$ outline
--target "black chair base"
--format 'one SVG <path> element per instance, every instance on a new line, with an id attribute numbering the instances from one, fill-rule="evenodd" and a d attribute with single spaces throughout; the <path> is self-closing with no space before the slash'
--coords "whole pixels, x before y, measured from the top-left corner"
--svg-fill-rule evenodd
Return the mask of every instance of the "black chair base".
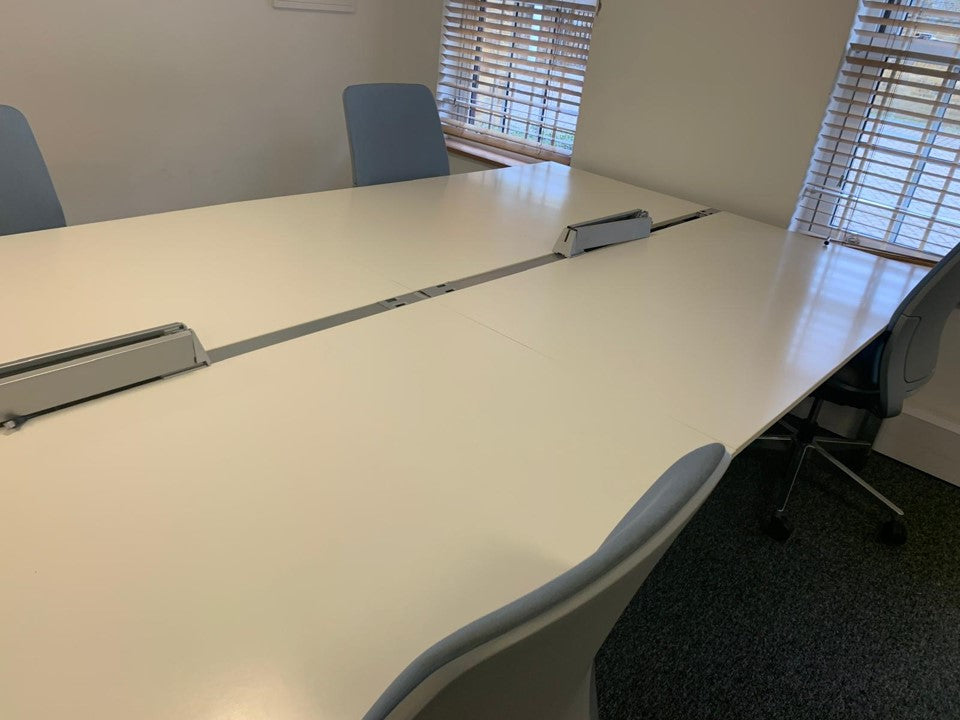
<path id="1" fill-rule="evenodd" d="M 788 501 L 807 455 L 813 452 L 820 455 L 845 477 L 855 482 L 889 510 L 891 515 L 881 526 L 879 536 L 881 541 L 890 545 L 901 545 L 906 542 L 907 534 L 903 511 L 895 504 L 864 480 L 848 466 L 838 460 L 827 448 L 835 448 L 847 450 L 861 448 L 869 451 L 869 442 L 816 435 L 820 429 L 816 422 L 823 402 L 821 398 L 815 398 L 811 412 L 796 430 L 785 422 L 780 422 L 788 431 L 788 435 L 770 435 L 760 437 L 757 442 L 762 445 L 785 445 L 791 448 L 790 461 L 786 475 L 786 490 L 777 508 L 762 521 L 762 530 L 776 541 L 784 542 L 792 535 L 793 527 L 786 513 Z"/>

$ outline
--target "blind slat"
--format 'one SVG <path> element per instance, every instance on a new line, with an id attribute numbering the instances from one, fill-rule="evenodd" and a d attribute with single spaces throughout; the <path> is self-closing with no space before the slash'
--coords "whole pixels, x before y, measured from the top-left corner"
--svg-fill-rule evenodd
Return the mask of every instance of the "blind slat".
<path id="1" fill-rule="evenodd" d="M 875 119 L 868 117 L 866 113 L 871 110 L 888 111 L 889 109 L 881 104 L 836 96 L 831 98 L 835 103 L 861 107 L 864 111 L 862 115 L 865 119 L 874 120 L 879 123 L 883 122 L 882 118 Z M 921 120 L 926 120 L 932 115 L 900 109 L 897 109 L 896 114 L 902 116 L 914 118 Z M 848 112 L 843 115 L 849 115 L 852 114 Z"/>
<path id="2" fill-rule="evenodd" d="M 955 158 L 948 158 L 932 155 L 932 151 L 941 149 L 940 145 L 936 142 L 929 142 L 914 140 L 901 140 L 901 142 L 914 146 L 912 149 L 891 147 L 878 144 L 876 140 L 886 140 L 895 141 L 897 137 L 878 133 L 868 133 L 862 130 L 860 135 L 866 135 L 873 138 L 873 140 L 853 140 L 830 134 L 824 134 L 820 137 L 826 144 L 822 145 L 818 143 L 817 148 L 827 148 L 834 143 L 866 149 L 893 156 L 897 156 L 907 160 L 916 157 L 920 152 L 931 151 L 931 153 L 924 156 L 924 160 L 931 163 L 950 166 L 955 163 Z"/>
<path id="3" fill-rule="evenodd" d="M 899 48 L 908 48 L 913 44 L 913 39 L 909 37 L 902 37 L 891 41 L 890 34 L 872 31 L 866 32 L 861 33 L 858 39 L 865 45 L 874 45 L 873 52 L 878 52 L 882 49 Z M 958 46 L 958 39 L 939 38 L 934 41 L 926 41 L 929 46 L 927 50 L 935 49 L 936 53 L 924 53 L 930 57 L 942 58 L 952 56 Z M 920 56 L 919 51 L 913 50 L 910 55 Z"/>
<path id="4" fill-rule="evenodd" d="M 896 121 L 884 116 L 883 120 L 872 118 L 864 121 L 862 116 L 850 113 L 832 113 L 829 122 L 824 122 L 824 127 L 828 127 L 849 133 L 854 132 L 869 136 L 890 137 L 875 129 L 867 129 L 866 125 L 875 126 L 881 126 L 889 130 L 902 130 L 910 132 L 916 132 L 920 129 L 915 125 Z M 954 133 L 950 131 L 954 127 L 954 123 L 946 123 L 940 128 L 939 137 L 947 139 L 960 139 L 960 133 Z M 902 134 L 894 137 L 903 137 Z"/>
<path id="5" fill-rule="evenodd" d="M 527 7 L 536 6 L 542 8 L 547 12 L 569 11 L 574 12 L 590 11 L 595 12 L 597 3 L 591 2 L 579 2 L 575 0 L 545 0 L 541 2 L 519 2 L 515 0 L 448 0 L 445 4 L 448 10 L 477 11 L 477 8 L 508 10 L 514 10 L 518 7 Z"/>
<path id="6" fill-rule="evenodd" d="M 844 58 L 820 132 L 793 219 L 793 228 L 821 236 L 838 237 L 851 233 L 889 247 L 942 255 L 960 241 L 960 20 L 960 3 L 954 7 L 939 0 L 861 0 Z"/>
<path id="7" fill-rule="evenodd" d="M 847 161 L 855 161 L 862 164 L 867 164 L 862 156 L 844 152 L 833 148 L 826 149 L 818 147 L 815 152 L 815 159 L 820 155 L 829 155 L 829 158 L 823 157 L 818 158 L 821 165 L 828 165 L 834 160 L 833 156 L 842 154 Z M 878 168 L 887 167 L 897 169 L 903 169 L 903 165 L 885 161 L 874 158 L 869 158 L 869 166 Z M 949 180 L 954 178 L 946 174 L 938 173 L 926 168 L 923 176 L 935 180 Z M 822 177 L 839 177 L 817 169 L 811 169 L 811 175 L 818 175 Z M 922 184 L 918 184 L 918 188 L 924 189 L 937 190 L 937 187 Z M 868 173 L 869 175 L 879 177 L 890 177 L 877 173 Z M 861 169 L 857 172 L 866 172 Z"/>
<path id="8" fill-rule="evenodd" d="M 960 79 L 960 72 L 952 72 L 948 70 L 939 70 L 922 66 L 910 65 L 899 62 L 879 60 L 866 57 L 849 57 L 844 61 L 850 65 L 873 67 L 881 71 L 887 70 L 892 72 L 940 78 L 946 80 L 955 80 Z M 946 64 L 945 58 L 938 58 L 936 62 Z"/>
<path id="9" fill-rule="evenodd" d="M 903 88 L 915 88 L 920 91 L 937 93 L 943 88 L 943 81 L 934 84 L 924 83 L 906 79 L 902 77 L 903 73 L 894 80 L 879 76 L 876 72 L 868 73 L 858 73 L 843 69 L 840 74 L 847 81 L 853 81 L 853 86 L 848 82 L 844 84 L 857 92 L 870 92 L 879 79 L 884 87 L 891 84 Z M 866 81 L 862 85 L 861 81 Z"/>
<path id="10" fill-rule="evenodd" d="M 485 88 L 490 88 L 486 94 L 497 95 L 493 90 L 508 90 L 512 94 L 520 94 L 541 99 L 537 105 L 547 104 L 545 96 L 548 96 L 551 103 L 579 103 L 582 92 L 565 87 L 548 85 L 545 81 L 529 80 L 527 76 L 507 71 L 488 70 L 482 73 L 468 73 L 454 66 L 442 63 L 441 83 L 459 83 L 457 87 L 483 92 Z"/>
<path id="11" fill-rule="evenodd" d="M 507 70 L 498 70 L 488 69 L 484 71 L 467 72 L 457 67 L 442 62 L 441 81 L 459 81 L 463 87 L 482 92 L 481 87 L 521 94 L 542 99 L 540 104 L 547 104 L 551 102 L 579 103 L 581 95 L 578 85 L 552 85 L 542 78 L 532 78 L 524 73 Z"/>
<path id="12" fill-rule="evenodd" d="M 548 59 L 553 59 L 573 68 L 584 69 L 587 59 L 587 54 L 574 52 L 577 48 L 569 45 L 551 44 L 538 41 L 532 43 L 526 40 L 521 46 L 509 37 L 495 34 L 484 34 L 479 37 L 470 37 L 463 35 L 449 33 L 446 29 L 443 33 L 443 44 L 451 44 L 460 48 L 491 52 L 504 56 L 530 57 Z"/>
<path id="13" fill-rule="evenodd" d="M 475 38 L 478 34 L 514 38 L 525 38 L 537 41 L 545 37 L 550 37 L 564 44 L 575 46 L 582 43 L 591 30 L 591 26 L 581 22 L 557 23 L 534 19 L 526 21 L 518 17 L 512 17 L 501 20 L 501 16 L 489 16 L 481 19 L 447 18 L 442 25 L 449 34 Z"/>
<path id="14" fill-rule="evenodd" d="M 518 98 L 510 91 L 498 87 L 490 86 L 490 90 L 483 90 L 469 85 L 465 85 L 450 81 L 442 77 L 438 84 L 438 94 L 441 98 L 441 104 L 449 102 L 448 96 L 441 93 L 439 89 L 443 88 L 468 93 L 474 96 L 484 98 L 501 103 L 520 105 L 541 111 L 563 115 L 573 118 L 577 117 L 577 110 L 567 110 L 556 103 L 544 102 L 538 102 L 531 99 Z M 460 106 L 470 105 L 472 101 L 452 100 L 454 104 Z M 526 116 L 521 113 L 507 113 L 511 116 L 515 115 L 519 119 L 523 120 Z"/>
<path id="15" fill-rule="evenodd" d="M 471 16 L 448 13 L 444 23 L 446 27 L 463 29 L 467 34 L 492 30 L 499 30 L 511 33 L 515 31 L 539 35 L 550 34 L 576 39 L 590 29 L 590 18 L 582 15 L 564 17 L 545 15 L 497 14 L 485 13 Z"/>
<path id="16" fill-rule="evenodd" d="M 538 158 L 567 160 L 572 148 L 595 12 L 593 3 L 570 0 L 531 2 L 524 0 L 445 0 L 437 97 L 442 122 L 446 132 Z"/>
<path id="17" fill-rule="evenodd" d="M 874 90 L 872 94 L 874 98 L 884 98 L 891 102 L 878 104 L 885 109 L 895 111 L 897 107 L 894 103 L 901 100 L 906 102 L 928 104 L 934 109 L 952 109 L 960 112 L 960 98 L 954 98 L 948 95 L 948 100 L 944 101 L 915 94 L 912 95 L 906 92 L 889 92 L 881 90 Z M 863 89 L 843 83 L 838 83 L 837 87 L 845 90 L 858 91 Z M 942 95 L 942 89 L 938 89 L 938 97 Z M 895 84 L 899 86 L 900 82 Z"/>
<path id="18" fill-rule="evenodd" d="M 881 0 L 866 0 L 862 5 L 871 10 L 879 10 L 884 12 L 897 13 L 923 13 L 931 17 L 941 17 L 948 21 L 952 20 L 960 22 L 960 11 L 951 11 L 946 9 L 936 8 L 928 8 L 921 6 L 906 4 L 900 4 L 885 2 Z"/>
<path id="19" fill-rule="evenodd" d="M 931 53 L 926 51 L 930 49 L 925 46 L 921 49 L 916 49 L 914 40 L 900 38 L 897 43 L 901 46 L 895 47 L 890 46 L 884 47 L 861 43 L 854 43 L 850 46 L 847 57 L 855 59 L 857 53 L 869 54 L 873 53 L 896 57 L 902 60 L 916 60 L 935 63 L 949 61 L 952 56 L 949 49 L 944 53 Z"/>
<path id="20" fill-rule="evenodd" d="M 521 73 L 534 75 L 549 80 L 556 79 L 556 65 L 524 59 L 510 59 L 502 62 L 499 56 L 489 55 L 481 56 L 465 51 L 454 51 L 444 48 L 441 54 L 441 61 L 451 67 L 455 67 L 460 72 L 468 72 L 474 68 L 487 68 L 506 69 Z M 582 75 L 571 77 L 572 73 L 563 74 L 565 84 L 582 86 L 583 82 Z"/>
<path id="21" fill-rule="evenodd" d="M 956 182 L 957 190 L 949 190 L 946 186 L 916 185 L 908 182 L 907 178 L 899 179 L 871 172 L 852 170 L 859 178 L 865 178 L 856 183 L 861 190 L 874 191 L 880 194 L 897 196 L 904 199 L 910 187 L 920 191 L 941 195 L 945 198 L 942 202 L 944 208 L 954 213 L 960 213 L 960 179 Z M 828 179 L 842 181 L 814 170 L 810 175 L 823 178 L 820 182 L 821 184 Z M 919 202 L 930 202 L 927 198 Z M 909 186 L 907 190 L 901 189 L 905 186 Z M 921 193 L 921 198 L 926 197 Z M 874 163 L 863 163 L 869 165 Z"/>
<path id="22" fill-rule="evenodd" d="M 582 82 L 585 72 L 585 64 L 570 62 L 565 58 L 547 53 L 531 54 L 525 53 L 521 55 L 515 51 L 507 52 L 499 52 L 488 46 L 469 46 L 444 43 L 441 50 L 451 57 L 459 59 L 461 65 L 465 68 L 471 68 L 476 61 L 487 61 L 493 63 L 513 65 L 520 69 L 526 67 L 537 68 L 556 78 L 567 78 L 573 81 Z"/>
<path id="23" fill-rule="evenodd" d="M 944 29 L 944 24 L 933 21 L 929 21 L 922 19 L 915 19 L 890 17 L 886 18 L 882 16 L 864 15 L 860 15 L 859 20 L 864 23 L 870 25 L 880 25 L 897 28 L 901 28 L 915 32 L 920 31 L 928 31 L 932 34 Z M 954 33 L 958 28 L 951 28 Z"/>

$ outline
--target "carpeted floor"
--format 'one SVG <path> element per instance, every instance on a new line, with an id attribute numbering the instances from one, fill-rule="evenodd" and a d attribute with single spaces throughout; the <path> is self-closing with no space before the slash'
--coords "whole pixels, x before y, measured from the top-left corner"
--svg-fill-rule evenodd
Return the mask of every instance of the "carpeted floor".
<path id="1" fill-rule="evenodd" d="M 861 718 L 960 719 L 960 489 L 874 453 L 861 474 L 906 511 L 909 536 L 906 546 L 888 548 L 875 538 L 884 513 L 857 487 L 813 466 L 806 469 L 788 508 L 796 530 L 785 545 L 762 535 L 758 521 L 773 498 L 771 476 L 778 469 L 778 453 L 750 448 L 735 459 L 721 483 L 644 584 L 596 658 L 600 720 L 700 718 Z"/>

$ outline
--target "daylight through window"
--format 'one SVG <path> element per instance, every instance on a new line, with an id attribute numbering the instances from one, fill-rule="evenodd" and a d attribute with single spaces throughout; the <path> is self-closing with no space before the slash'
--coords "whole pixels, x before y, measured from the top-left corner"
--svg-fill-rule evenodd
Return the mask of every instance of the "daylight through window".
<path id="1" fill-rule="evenodd" d="M 595 12 L 595 0 L 555 0 L 551 2 L 529 2 L 521 0 L 445 0 L 437 100 L 445 132 L 526 155 L 545 159 L 568 160 L 572 150 Z"/>

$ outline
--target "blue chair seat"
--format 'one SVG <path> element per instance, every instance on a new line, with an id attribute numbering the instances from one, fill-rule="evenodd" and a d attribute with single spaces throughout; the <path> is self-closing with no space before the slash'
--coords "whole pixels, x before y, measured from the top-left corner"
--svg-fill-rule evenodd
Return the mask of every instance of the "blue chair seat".
<path id="1" fill-rule="evenodd" d="M 593 673 L 594 656 L 634 594 L 660 558 L 721 477 L 731 458 L 720 444 L 710 444 L 690 452 L 671 466 L 612 530 L 608 537 L 591 556 L 545 585 L 457 631 L 424 652 L 402 672 L 364 716 L 366 720 L 597 720 L 597 709 Z"/>
<path id="2" fill-rule="evenodd" d="M 448 175 L 449 163 L 442 129 L 434 97 L 427 87 L 417 84 L 376 83 L 348 86 L 343 93 L 343 103 L 352 163 L 354 186 L 363 186 Z"/>
<path id="3" fill-rule="evenodd" d="M 18 109 L 0 104 L 0 236 L 66 226 L 62 208 L 45 163 L 32 131 L 24 115 Z"/>

